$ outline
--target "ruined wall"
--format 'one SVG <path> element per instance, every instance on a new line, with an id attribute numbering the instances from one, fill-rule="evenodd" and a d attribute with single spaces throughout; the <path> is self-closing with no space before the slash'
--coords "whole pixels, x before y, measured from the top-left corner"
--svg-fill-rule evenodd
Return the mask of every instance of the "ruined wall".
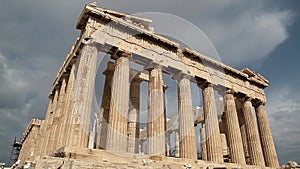
<path id="1" fill-rule="evenodd" d="M 33 161 L 35 158 L 37 154 L 38 150 L 37 140 L 39 139 L 40 131 L 40 127 L 44 120 L 32 119 L 25 132 L 23 136 L 22 142 L 22 146 L 18 160 L 20 160 L 22 163 L 26 161 Z"/>

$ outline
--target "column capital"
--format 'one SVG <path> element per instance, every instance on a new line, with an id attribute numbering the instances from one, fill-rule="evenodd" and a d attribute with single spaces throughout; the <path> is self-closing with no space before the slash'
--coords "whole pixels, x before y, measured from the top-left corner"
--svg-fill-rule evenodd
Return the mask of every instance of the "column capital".
<path id="1" fill-rule="evenodd" d="M 130 82 L 133 83 L 139 83 L 139 84 L 144 81 L 144 80 L 138 77 L 133 77 L 135 78 L 132 78 Z"/>
<path id="2" fill-rule="evenodd" d="M 145 81 L 145 79 L 141 77 L 141 73 L 143 72 L 138 72 L 138 73 L 134 75 L 130 78 L 130 82 L 133 83 L 140 83 L 144 81 Z M 148 74 L 147 76 L 149 76 Z"/>
<path id="3" fill-rule="evenodd" d="M 224 88 L 223 90 L 219 91 L 218 90 L 218 94 L 222 95 L 223 96 L 227 95 L 225 94 L 230 94 L 235 95 L 237 93 L 234 89 L 228 88 Z"/>
<path id="4" fill-rule="evenodd" d="M 254 99 L 249 96 L 244 96 L 243 99 L 244 102 L 247 102 L 248 101 L 252 103 L 253 100 Z"/>
<path id="5" fill-rule="evenodd" d="M 63 80 L 69 77 L 70 73 L 66 71 L 62 74 L 62 80 Z"/>
<path id="6" fill-rule="evenodd" d="M 77 62 L 77 60 L 78 56 L 76 55 L 71 59 L 70 63 L 70 67 L 71 66 Z"/>
<path id="7" fill-rule="evenodd" d="M 174 79 L 178 81 L 178 82 L 183 79 L 186 79 L 191 80 L 191 76 L 183 73 L 181 73 L 177 75 L 172 77 Z"/>
<path id="8" fill-rule="evenodd" d="M 150 71 L 154 69 L 158 69 L 162 70 L 162 66 L 156 63 L 153 62 L 143 68 L 146 69 L 144 70 Z"/>
<path id="9" fill-rule="evenodd" d="M 227 88 L 225 92 L 227 94 L 233 94 L 233 95 L 237 93 L 234 89 L 228 88 Z"/>
<path id="10" fill-rule="evenodd" d="M 265 106 L 266 105 L 266 101 L 259 100 L 257 99 L 253 99 L 253 105 L 254 107 Z"/>
<path id="11" fill-rule="evenodd" d="M 113 52 L 111 55 L 111 59 L 112 58 L 116 60 L 121 57 L 125 57 L 130 58 L 132 54 L 131 52 L 127 51 L 123 51 L 119 49 L 117 49 L 114 51 Z"/>
<path id="12" fill-rule="evenodd" d="M 60 84 L 56 84 L 54 88 L 55 88 L 55 91 L 59 91 L 61 89 L 61 85 Z"/>
<path id="13" fill-rule="evenodd" d="M 52 93 L 50 94 L 49 95 L 49 99 L 53 100 L 54 98 L 54 94 Z"/>
<path id="14" fill-rule="evenodd" d="M 206 81 L 206 82 L 199 83 L 197 84 L 199 88 L 200 87 L 202 90 L 208 87 L 213 87 L 215 86 L 211 83 Z"/>
<path id="15" fill-rule="evenodd" d="M 82 43 L 85 45 L 92 45 L 90 46 L 96 45 L 96 43 L 94 39 L 95 38 L 89 37 L 84 38 L 84 41 Z"/>

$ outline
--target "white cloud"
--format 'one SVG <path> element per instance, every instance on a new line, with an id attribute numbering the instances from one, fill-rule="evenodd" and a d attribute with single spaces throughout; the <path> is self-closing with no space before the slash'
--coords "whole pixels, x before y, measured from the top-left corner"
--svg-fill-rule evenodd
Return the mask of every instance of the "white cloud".
<path id="1" fill-rule="evenodd" d="M 299 125 L 300 117 L 299 115 L 300 111 L 300 102 L 295 98 L 291 98 L 295 89 L 288 85 L 279 88 L 275 88 L 271 91 L 267 105 L 267 110 L 269 118 L 270 126 L 271 126 L 274 139 L 277 146 L 277 150 L 279 157 L 285 165 L 287 162 L 287 160 L 293 160 L 300 161 L 300 147 L 299 149 L 300 141 L 300 123 Z"/>
<path id="2" fill-rule="evenodd" d="M 222 16 L 227 14 L 221 12 L 213 15 L 220 15 L 219 19 L 211 20 L 206 20 L 207 22 L 203 22 L 203 29 L 213 41 L 219 53 L 222 60 L 226 63 L 232 65 L 241 65 L 245 64 L 258 63 L 267 58 L 274 49 L 288 38 L 287 28 L 291 23 L 293 15 L 291 11 L 287 10 L 275 11 L 270 11 L 257 5 L 248 7 L 243 5 L 243 11 L 235 11 L 233 16 L 224 20 Z M 258 2 L 259 5 L 264 2 Z M 240 1 L 240 5 L 242 5 L 242 1 Z"/>

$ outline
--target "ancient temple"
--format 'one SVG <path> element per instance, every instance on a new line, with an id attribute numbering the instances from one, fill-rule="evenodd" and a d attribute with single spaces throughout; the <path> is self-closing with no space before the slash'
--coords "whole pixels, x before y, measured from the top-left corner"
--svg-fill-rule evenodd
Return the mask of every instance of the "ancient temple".
<path id="1" fill-rule="evenodd" d="M 82 31 L 71 49 L 57 75 L 50 92 L 48 109 L 44 120 L 32 120 L 25 133 L 23 140 L 23 146 L 19 160 L 24 161 L 29 160 L 37 162 L 45 157 L 60 157 L 60 160 L 75 157 L 79 159 L 86 152 L 100 154 L 101 158 L 105 158 L 108 153 L 121 154 L 132 154 L 138 156 L 141 152 L 141 142 L 147 142 L 143 158 L 161 160 L 174 158 L 201 166 L 225 166 L 224 168 L 246 167 L 261 168 L 277 168 L 279 165 L 270 127 L 265 109 L 266 99 L 264 90 L 270 83 L 262 76 L 249 69 L 238 70 L 210 58 L 198 52 L 188 48 L 181 49 L 178 43 L 156 34 L 150 26 L 152 20 L 102 8 L 93 3 L 85 6 L 79 18 L 76 28 Z M 97 61 L 99 52 L 105 52 L 110 59 L 104 72 L 105 77 L 101 107 L 101 112 L 99 122 L 91 123 L 93 98 L 97 68 Z M 170 76 L 178 82 L 178 115 L 175 119 L 178 127 L 172 126 L 167 122 L 165 104 L 165 92 L 168 87 L 164 83 L 163 74 Z M 144 130 L 140 129 L 140 85 L 143 81 L 148 83 L 148 101 L 147 124 Z M 195 110 L 192 105 L 191 83 L 196 84 L 202 92 L 203 105 L 199 116 L 195 115 Z M 176 156 L 171 158 L 169 136 L 171 132 L 176 132 Z M 201 138 L 201 159 L 197 155 L 197 147 L 195 126 L 201 124 L 200 134 Z M 138 72 L 130 67 L 130 62 L 143 66 L 144 70 Z M 215 95 L 216 91 L 223 96 L 222 104 L 216 104 Z M 216 110 L 223 104 L 222 113 Z M 224 154 L 224 147 L 227 148 Z"/>

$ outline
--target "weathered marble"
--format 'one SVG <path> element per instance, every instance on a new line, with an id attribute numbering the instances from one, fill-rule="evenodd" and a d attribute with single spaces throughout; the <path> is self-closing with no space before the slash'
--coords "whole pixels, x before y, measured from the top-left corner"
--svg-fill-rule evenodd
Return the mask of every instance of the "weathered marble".
<path id="1" fill-rule="evenodd" d="M 220 134 L 219 125 L 216 108 L 215 104 L 215 100 L 214 91 L 212 85 L 208 84 L 208 85 L 202 87 L 203 103 L 204 114 L 205 124 L 206 147 L 207 153 L 207 160 L 210 161 L 219 162 L 223 162 L 223 158 L 222 151 Z"/>
<path id="2" fill-rule="evenodd" d="M 206 125 L 202 124 L 202 128 L 200 130 L 200 138 L 201 152 L 202 160 L 207 161 L 207 154 L 206 143 L 205 130 L 205 126 Z"/>
<path id="3" fill-rule="evenodd" d="M 59 149 L 63 147 L 68 145 L 68 141 L 67 141 L 70 136 L 71 124 L 72 120 L 71 120 L 73 116 L 72 115 L 73 102 L 74 98 L 73 97 L 74 91 L 75 71 L 76 66 L 75 65 L 75 61 L 71 64 L 70 73 L 68 79 L 66 95 L 67 95 L 66 98 L 64 112 L 62 116 L 62 125 L 60 129 L 60 135 L 58 140 L 59 142 L 57 148 Z"/>
<path id="4" fill-rule="evenodd" d="M 138 78 L 133 78 L 130 85 L 130 101 L 129 106 L 128 125 L 128 144 L 127 151 L 130 153 L 138 153 L 139 151 L 139 144 L 140 124 L 140 86 L 141 80 Z"/>
<path id="5" fill-rule="evenodd" d="M 106 147 L 107 134 L 108 130 L 109 116 L 110 107 L 111 99 L 111 88 L 113 76 L 114 75 L 115 65 L 113 62 L 108 62 L 107 65 L 107 69 L 102 73 L 106 76 L 105 79 L 103 91 L 102 100 L 100 111 L 100 121 L 99 132 L 97 137 L 97 141 L 96 148 L 98 148 L 105 149 Z"/>
<path id="6" fill-rule="evenodd" d="M 163 98 L 164 100 L 163 91 L 163 85 L 162 72 L 160 68 L 154 68 L 150 70 L 149 79 L 149 83 L 148 88 L 149 92 L 148 101 L 148 123 L 147 128 L 148 142 L 147 151 L 149 155 L 164 155 L 165 153 L 165 124 L 164 107 L 164 103 Z"/>
<path id="7" fill-rule="evenodd" d="M 90 123 L 90 117 L 91 115 L 95 81 L 96 73 L 96 69 L 98 54 L 98 49 L 92 41 L 93 40 L 87 40 L 81 51 L 81 54 L 79 58 L 78 66 L 77 70 L 75 87 L 74 89 L 75 93 L 74 95 L 75 105 L 72 113 L 75 113 L 74 124 L 71 132 L 72 134 L 70 140 L 73 146 L 87 147 L 88 143 Z"/>
<path id="8" fill-rule="evenodd" d="M 277 155 L 273 139 L 270 127 L 265 109 L 265 107 L 261 102 L 256 108 L 257 122 L 260 135 L 261 143 L 265 161 L 267 167 L 279 167 L 279 164 Z"/>
<path id="9" fill-rule="evenodd" d="M 174 131 L 175 135 L 175 157 L 180 157 L 180 140 L 179 131 L 177 130 Z"/>
<path id="10" fill-rule="evenodd" d="M 51 140 L 52 134 L 52 130 L 54 122 L 55 111 L 57 106 L 59 95 L 59 88 L 57 87 L 54 95 L 53 102 L 51 108 L 51 109 L 48 120 L 46 131 L 46 138 L 44 146 L 45 146 L 44 149 L 45 149 L 43 155 L 49 155 L 52 151 Z"/>
<path id="11" fill-rule="evenodd" d="M 54 116 L 53 123 L 52 132 L 50 140 L 51 153 L 55 153 L 58 147 L 59 138 L 61 125 L 62 125 L 62 116 L 64 112 L 66 106 L 65 102 L 66 100 L 66 96 L 67 80 L 68 76 L 66 75 L 65 75 L 62 80 L 58 101 L 58 104 L 55 111 Z"/>
<path id="12" fill-rule="evenodd" d="M 109 117 L 109 121 L 107 137 L 106 144 L 106 150 L 112 151 L 125 152 L 127 151 L 127 128 L 128 119 L 129 87 L 129 58 L 126 56 L 121 56 L 116 60 L 114 73 L 112 81 L 111 92 L 111 97 Z"/>
<path id="13" fill-rule="evenodd" d="M 230 159 L 232 163 L 242 164 L 246 164 L 245 159 L 243 148 L 243 144 L 241 135 L 239 125 L 238 117 L 234 97 L 232 91 L 228 90 L 225 95 L 225 107 L 224 118 L 226 122 L 227 133 L 227 138 L 229 146 L 230 155 Z"/>
<path id="14" fill-rule="evenodd" d="M 179 129 L 180 151 L 180 157 L 183 158 L 187 158 L 196 160 L 197 158 L 196 138 L 195 134 L 194 123 L 194 114 L 192 104 L 192 98 L 189 78 L 185 77 L 181 77 L 178 81 L 178 99 L 179 121 Z"/>
<path id="15" fill-rule="evenodd" d="M 250 99 L 246 99 L 243 106 L 243 113 L 245 121 L 246 130 L 247 136 L 248 149 L 250 157 L 250 162 L 252 165 L 256 165 L 262 167 L 266 166 L 265 165 L 262 149 L 261 147 L 259 135 L 255 120 L 252 104 Z"/>

